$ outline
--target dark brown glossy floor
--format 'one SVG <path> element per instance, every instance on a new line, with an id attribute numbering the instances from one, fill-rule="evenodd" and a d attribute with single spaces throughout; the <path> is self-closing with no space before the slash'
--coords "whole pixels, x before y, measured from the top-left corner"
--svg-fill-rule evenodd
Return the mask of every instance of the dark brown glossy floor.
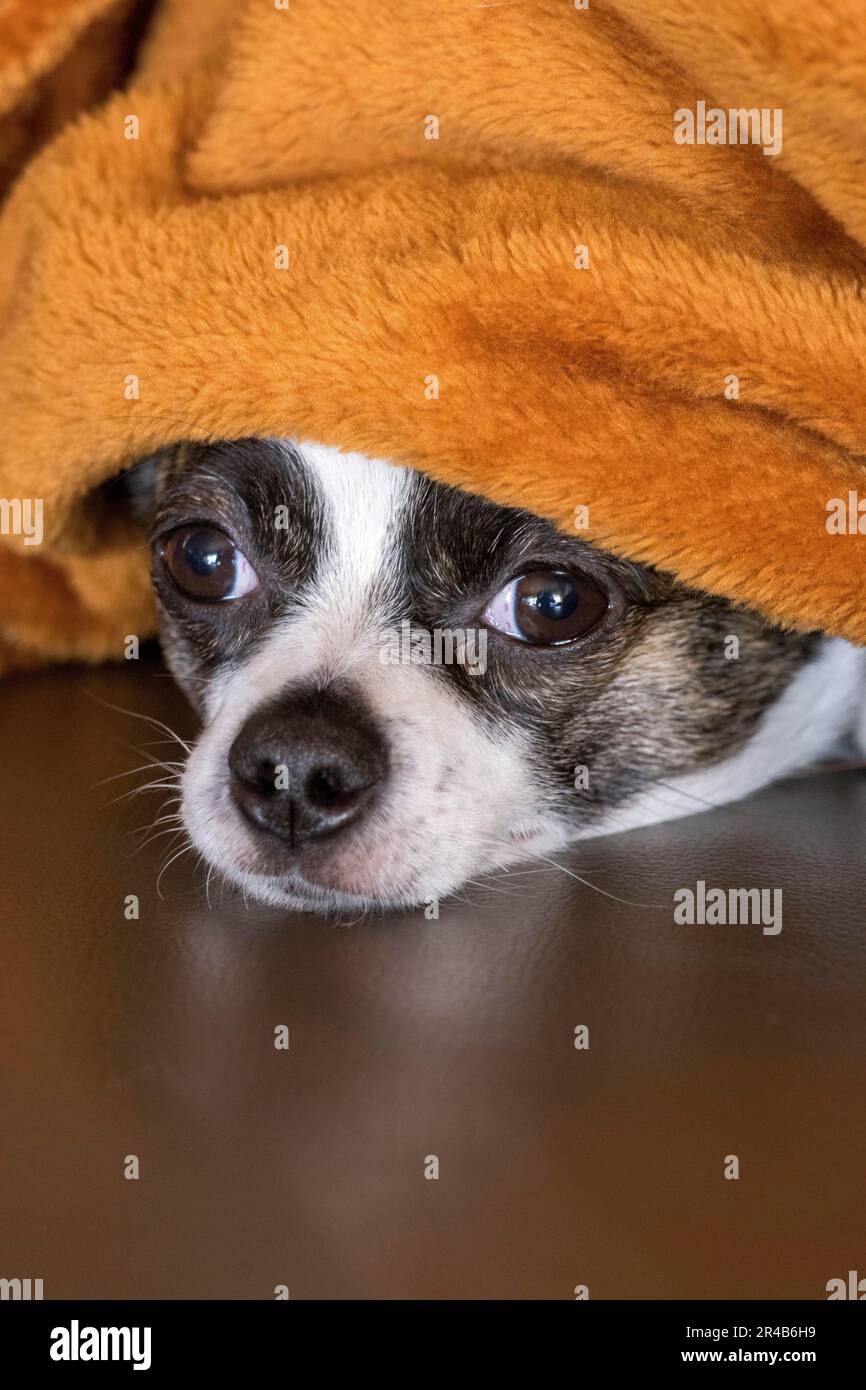
<path id="1" fill-rule="evenodd" d="M 46 1297 L 269 1298 L 284 1283 L 294 1298 L 566 1298 L 582 1283 L 594 1298 L 823 1298 L 827 1279 L 866 1267 L 866 775 L 833 773 L 778 787 L 743 805 L 583 847 L 563 861 L 607 893 L 652 906 L 628 907 L 556 869 L 501 879 L 443 907 L 438 924 L 418 912 L 343 925 L 258 908 L 212 887 L 209 907 L 191 854 L 177 860 L 154 889 L 163 840 L 135 855 L 130 831 L 156 814 L 152 796 L 106 806 L 123 782 L 94 785 L 135 763 L 148 729 L 84 693 L 193 729 L 181 698 L 155 664 L 10 679 L 0 687 L 0 764 L 2 768 L 2 1113 L 0 1276 L 43 1277 Z M 774 938 L 753 927 L 683 927 L 672 924 L 672 891 L 700 879 L 717 886 L 782 886 L 785 928 Z M 140 895 L 140 921 L 124 919 L 126 895 Z M 124 1157 L 139 1156 L 141 1179 L 124 1180 Z M 739 1155 L 741 1179 L 723 1179 L 727 1154 Z M 590 1050 L 574 1050 L 574 1028 L 589 1025 Z M 290 1051 L 273 1048 L 277 1025 L 290 1027 Z M 439 1181 L 424 1179 L 425 1156 L 439 1156 Z"/>

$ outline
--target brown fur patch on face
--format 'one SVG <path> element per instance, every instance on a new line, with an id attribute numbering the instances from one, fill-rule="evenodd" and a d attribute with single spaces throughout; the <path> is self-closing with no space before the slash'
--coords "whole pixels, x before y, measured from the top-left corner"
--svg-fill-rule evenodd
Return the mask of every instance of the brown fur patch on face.
<path id="1" fill-rule="evenodd" d="M 616 633 L 611 634 L 604 660 L 590 660 L 580 672 L 538 675 L 544 714 L 530 720 L 541 766 L 560 794 L 556 801 L 568 808 L 577 796 L 583 815 L 615 806 L 673 776 L 715 764 L 737 752 L 756 731 L 761 719 L 806 661 L 814 640 L 770 627 L 758 616 L 679 588 L 666 603 L 629 609 Z M 578 765 L 589 769 L 589 787 L 575 792 L 574 773 Z"/>

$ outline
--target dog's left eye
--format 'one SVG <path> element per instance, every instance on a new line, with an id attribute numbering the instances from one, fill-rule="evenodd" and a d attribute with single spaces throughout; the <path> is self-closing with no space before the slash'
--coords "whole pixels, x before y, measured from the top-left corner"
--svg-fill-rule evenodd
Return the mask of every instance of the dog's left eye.
<path id="1" fill-rule="evenodd" d="M 246 557 L 223 531 L 197 526 L 180 528 L 162 540 L 160 552 L 165 567 L 176 586 L 189 597 L 202 601 L 220 601 L 238 598 L 258 588 L 258 578 Z"/>
<path id="2" fill-rule="evenodd" d="M 592 631 L 606 614 L 609 605 L 607 596 L 589 577 L 557 569 L 532 571 L 513 579 L 495 595 L 483 612 L 482 620 L 498 632 L 535 645 L 555 645 L 574 641 Z"/>

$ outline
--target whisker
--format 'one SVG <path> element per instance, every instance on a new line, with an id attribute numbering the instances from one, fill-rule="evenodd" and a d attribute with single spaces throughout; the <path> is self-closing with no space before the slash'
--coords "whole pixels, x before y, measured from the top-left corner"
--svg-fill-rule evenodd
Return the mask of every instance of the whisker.
<path id="1" fill-rule="evenodd" d="M 172 826 L 158 831 L 151 835 L 140 843 L 133 852 L 135 855 L 139 853 L 156 840 L 166 835 L 172 835 L 176 836 L 185 833 L 185 827 Z"/>
<path id="2" fill-rule="evenodd" d="M 137 767 L 117 773 L 102 779 L 91 786 L 90 791 L 106 784 L 137 773 L 159 767 L 169 771 L 175 768 L 182 768 L 184 764 L 179 761 L 175 763 L 164 763 L 159 760 L 152 760 Z"/>
<path id="3" fill-rule="evenodd" d="M 107 803 L 103 809 L 107 809 L 121 801 L 127 800 L 151 790 L 158 790 L 162 789 L 176 791 L 179 783 L 175 780 L 171 782 L 161 781 L 155 781 L 127 790 Z"/>
<path id="4" fill-rule="evenodd" d="M 166 823 L 170 821 L 177 823 L 182 823 L 182 815 L 178 812 L 170 812 L 159 816 L 150 823 L 125 832 L 125 837 L 131 837 L 135 835 L 142 835 L 154 829 L 158 826 Z"/>
<path id="5" fill-rule="evenodd" d="M 666 905 L 627 900 L 605 890 L 554 860 L 537 852 L 524 847 L 524 852 L 528 854 L 533 858 L 548 865 L 603 896 L 611 900 L 627 906 L 634 907 L 650 908 L 656 910 L 664 910 Z M 511 847 L 495 840 L 489 840 L 490 847 L 503 849 L 509 851 Z"/>
<path id="6" fill-rule="evenodd" d="M 84 687 L 81 692 L 105 708 L 145 722 L 165 733 L 173 741 L 180 745 L 187 754 L 191 754 L 191 746 L 166 724 L 153 716 L 124 708 L 106 701 Z"/>
<path id="7" fill-rule="evenodd" d="M 194 849 L 193 845 L 189 843 L 176 852 L 161 869 L 157 878 L 156 887 L 158 896 L 164 901 L 160 886 L 161 880 L 166 871 L 174 862 L 185 854 Z"/>

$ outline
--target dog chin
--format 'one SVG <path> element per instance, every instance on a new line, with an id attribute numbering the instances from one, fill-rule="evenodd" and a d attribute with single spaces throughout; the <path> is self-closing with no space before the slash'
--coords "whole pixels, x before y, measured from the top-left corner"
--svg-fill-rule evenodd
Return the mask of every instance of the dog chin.
<path id="1" fill-rule="evenodd" d="M 421 905 L 427 900 L 409 891 L 403 892 L 398 888 L 380 893 L 360 893 L 307 881 L 300 874 L 291 873 L 278 877 L 228 870 L 223 866 L 219 871 L 227 881 L 242 890 L 245 896 L 253 898 L 264 905 L 287 910 L 325 915 L 350 911 L 364 913 L 375 911 L 383 912 L 413 908 Z"/>

